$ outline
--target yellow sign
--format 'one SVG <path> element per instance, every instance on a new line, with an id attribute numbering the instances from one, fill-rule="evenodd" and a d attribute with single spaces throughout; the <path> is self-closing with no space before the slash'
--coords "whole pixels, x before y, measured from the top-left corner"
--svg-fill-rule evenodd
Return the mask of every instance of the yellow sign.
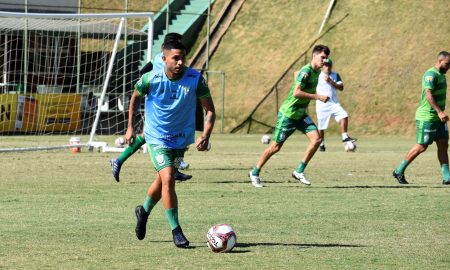
<path id="1" fill-rule="evenodd" d="M 14 127 L 16 118 L 16 114 L 17 98 L 18 95 L 14 94 L 1 94 L 0 97 L 0 132 L 3 132 L 14 131 Z"/>
<path id="2" fill-rule="evenodd" d="M 51 132 L 74 131 L 81 128 L 80 117 L 81 94 L 34 94 L 27 96 L 16 94 L 4 94 L 0 96 L 0 132 L 11 132 L 13 131 L 26 133 L 31 132 Z"/>

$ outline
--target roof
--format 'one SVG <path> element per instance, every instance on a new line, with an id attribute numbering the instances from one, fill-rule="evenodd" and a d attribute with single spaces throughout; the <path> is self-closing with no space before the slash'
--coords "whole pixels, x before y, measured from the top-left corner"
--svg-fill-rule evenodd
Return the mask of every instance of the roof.
<path id="1" fill-rule="evenodd" d="M 28 1 L 20 0 L 1 0 L 0 6 L 0 10 L 5 11 L 25 12 L 25 6 L 27 6 L 27 11 L 29 12 L 62 13 L 78 13 L 78 0 L 26 0 Z"/>
<path id="2" fill-rule="evenodd" d="M 118 29 L 119 25 L 118 23 L 114 23 L 113 20 L 106 20 L 98 21 L 81 19 L 80 22 L 77 20 L 71 20 L 56 18 L 52 19 L 48 18 L 28 18 L 6 17 L 0 18 L 0 33 L 4 33 L 6 31 L 12 31 L 20 35 L 22 31 L 26 28 L 30 31 L 31 34 L 39 32 L 46 32 L 46 35 L 50 35 L 59 36 L 65 34 L 71 34 L 76 35 L 80 29 L 83 37 L 96 38 L 104 38 L 110 36 L 111 39 L 114 39 Z M 127 28 L 127 38 L 135 40 L 145 40 L 147 37 L 147 33 L 131 28 Z"/>

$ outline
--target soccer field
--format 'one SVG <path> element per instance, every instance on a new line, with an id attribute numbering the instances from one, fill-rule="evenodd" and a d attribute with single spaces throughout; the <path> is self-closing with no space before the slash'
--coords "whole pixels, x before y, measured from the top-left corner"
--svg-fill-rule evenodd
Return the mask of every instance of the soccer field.
<path id="1" fill-rule="evenodd" d="M 261 174 L 265 187 L 258 190 L 248 182 L 247 173 L 256 163 L 265 146 L 259 142 L 261 135 L 213 135 L 211 152 L 187 151 L 186 157 L 193 179 L 177 184 L 181 225 L 191 244 L 190 249 L 178 249 L 173 245 L 170 229 L 161 205 L 156 206 L 149 219 L 146 239 L 140 241 L 136 239 L 134 231 L 135 222 L 134 207 L 143 202 L 147 188 L 155 175 L 148 154 L 136 154 L 127 161 L 122 170 L 120 183 L 115 183 L 107 161 L 118 154 L 83 151 L 75 155 L 68 150 L 46 152 L 0 153 L 0 269 L 370 269 L 450 269 L 450 263 L 450 188 L 441 184 L 440 170 L 436 155 L 436 146 L 432 146 L 409 167 L 406 173 L 410 185 L 399 185 L 391 174 L 414 142 L 414 138 L 359 137 L 357 153 L 345 153 L 337 135 L 327 138 L 327 153 L 318 152 L 306 169 L 306 173 L 313 183 L 308 187 L 294 181 L 290 175 L 298 164 L 307 143 L 305 138 L 298 133 L 287 141 L 284 148 L 267 163 Z M 238 244 L 231 253 L 214 254 L 206 246 L 206 232 L 214 223 L 230 223 L 236 231 Z M 0 148 L 16 137 L 3 137 L 0 141 Z M 108 137 L 109 143 L 114 142 L 114 137 Z"/>

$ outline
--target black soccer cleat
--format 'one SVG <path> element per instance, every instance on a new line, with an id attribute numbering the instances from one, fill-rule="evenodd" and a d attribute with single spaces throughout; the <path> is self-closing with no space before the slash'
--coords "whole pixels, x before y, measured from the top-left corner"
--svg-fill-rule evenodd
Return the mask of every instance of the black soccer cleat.
<path id="1" fill-rule="evenodd" d="M 179 226 L 172 230 L 173 239 L 174 245 L 180 248 L 186 248 L 189 246 L 189 242 L 184 235 L 180 226 Z"/>
<path id="2" fill-rule="evenodd" d="M 450 185 L 450 180 L 443 180 L 442 183 L 444 185 Z"/>
<path id="3" fill-rule="evenodd" d="M 406 180 L 404 175 L 402 174 L 398 174 L 394 169 L 393 173 L 393 177 L 396 178 L 397 181 L 401 184 L 408 184 L 408 182 Z"/>
<path id="4" fill-rule="evenodd" d="M 320 145 L 319 148 L 320 153 L 321 152 L 325 152 L 326 150 L 326 149 L 325 145 Z"/>
<path id="5" fill-rule="evenodd" d="M 180 171 L 176 170 L 174 176 L 176 181 L 177 180 L 182 181 L 186 181 L 192 178 L 192 175 L 181 173 Z"/>
<path id="6" fill-rule="evenodd" d="M 140 205 L 135 208 L 135 212 L 137 220 L 137 223 L 135 228 L 136 236 L 139 240 L 143 240 L 145 238 L 146 232 L 146 224 L 148 219 L 149 213 L 147 213 L 142 205 Z"/>
<path id="7" fill-rule="evenodd" d="M 357 138 L 355 138 L 347 137 L 347 138 L 342 140 L 343 143 L 350 141 L 352 142 L 356 142 L 357 140 Z"/>

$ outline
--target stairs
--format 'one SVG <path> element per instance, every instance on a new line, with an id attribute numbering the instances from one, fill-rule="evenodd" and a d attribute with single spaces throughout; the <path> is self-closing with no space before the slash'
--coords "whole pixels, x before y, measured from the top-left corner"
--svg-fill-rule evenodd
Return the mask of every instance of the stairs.
<path id="1" fill-rule="evenodd" d="M 201 28 L 202 24 L 206 19 L 209 2 L 208 0 L 171 0 L 169 5 L 169 14 L 170 12 L 168 32 L 166 28 L 166 16 L 167 4 L 155 15 L 154 22 L 154 32 L 152 54 L 152 58 L 161 51 L 161 47 L 166 33 L 171 32 L 176 32 L 183 35 L 183 42 L 189 50 L 195 41 L 197 35 Z M 147 51 L 144 51 L 140 63 L 140 67 L 143 67 L 147 62 Z M 147 30 L 148 26 L 146 25 L 142 30 Z M 211 4 L 215 1 L 211 0 Z"/>

